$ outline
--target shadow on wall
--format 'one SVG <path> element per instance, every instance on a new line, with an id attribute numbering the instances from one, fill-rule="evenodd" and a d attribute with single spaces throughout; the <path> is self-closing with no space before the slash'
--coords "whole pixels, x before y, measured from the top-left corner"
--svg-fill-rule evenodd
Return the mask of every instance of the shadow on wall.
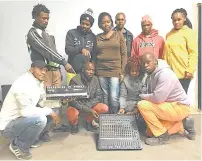
<path id="1" fill-rule="evenodd" d="M 197 109 L 198 107 L 198 68 L 194 74 L 194 77 L 191 81 L 189 86 L 187 94 L 190 101 L 191 107 Z"/>
<path id="2" fill-rule="evenodd" d="M 0 68 L 2 71 L 0 73 L 0 85 L 3 85 L 12 84 L 20 75 L 28 70 L 30 62 L 24 63 L 25 68 L 23 69 L 17 68 L 19 67 L 15 64 L 13 64 L 8 61 L 7 61 L 1 57 L 0 58 Z M 0 100 L 2 100 L 2 90 L 0 87 Z"/>

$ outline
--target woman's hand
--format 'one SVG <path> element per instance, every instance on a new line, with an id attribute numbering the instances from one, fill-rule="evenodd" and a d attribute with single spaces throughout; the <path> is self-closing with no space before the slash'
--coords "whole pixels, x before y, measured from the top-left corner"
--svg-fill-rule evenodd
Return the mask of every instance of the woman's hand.
<path id="1" fill-rule="evenodd" d="M 193 74 L 189 73 L 190 72 L 185 71 L 185 79 L 192 79 L 193 78 Z"/>
<path id="2" fill-rule="evenodd" d="M 126 114 L 131 115 L 135 115 L 136 119 L 138 119 L 140 114 L 138 109 L 136 108 L 131 111 L 126 113 Z"/>

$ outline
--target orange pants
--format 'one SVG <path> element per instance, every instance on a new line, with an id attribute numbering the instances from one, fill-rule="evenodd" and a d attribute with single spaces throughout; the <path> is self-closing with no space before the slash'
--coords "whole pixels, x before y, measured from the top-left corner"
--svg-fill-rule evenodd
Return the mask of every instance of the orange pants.
<path id="1" fill-rule="evenodd" d="M 66 111 L 67 120 L 73 125 L 74 125 L 78 124 L 78 120 L 79 112 L 76 108 L 69 106 Z M 91 108 L 94 110 L 99 114 L 108 112 L 108 106 L 102 103 L 98 103 L 98 104 Z M 85 119 L 89 122 L 93 122 L 91 121 L 95 118 L 91 115 L 86 116 Z"/>
<path id="2" fill-rule="evenodd" d="M 54 71 L 48 71 L 45 77 L 44 85 L 45 87 L 50 86 L 60 86 L 62 82 L 61 79 L 61 72 L 58 70 Z"/>
<path id="3" fill-rule="evenodd" d="M 190 112 L 190 107 L 185 105 L 180 104 L 176 102 L 167 102 L 159 104 L 155 104 L 151 102 L 145 100 L 141 100 L 143 101 L 138 102 L 138 109 L 143 117 L 148 127 L 147 132 L 148 134 L 150 130 L 150 132 L 155 136 L 159 136 L 167 131 L 168 131 L 169 134 L 173 134 L 184 131 L 182 120 L 188 116 Z"/>

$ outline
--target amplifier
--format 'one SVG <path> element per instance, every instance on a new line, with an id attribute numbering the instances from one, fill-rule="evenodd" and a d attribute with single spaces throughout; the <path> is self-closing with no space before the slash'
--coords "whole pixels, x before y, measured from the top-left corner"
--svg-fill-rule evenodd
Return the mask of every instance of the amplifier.
<path id="1" fill-rule="evenodd" d="M 66 99 L 72 99 L 83 98 L 87 98 L 89 97 L 88 92 L 88 90 L 86 86 L 82 85 L 74 85 L 70 86 L 64 85 L 66 86 L 52 86 L 46 87 L 46 99 L 49 100 Z"/>
<path id="2" fill-rule="evenodd" d="M 142 144 L 136 122 L 135 116 L 133 115 L 127 115 L 109 114 L 101 114 L 99 117 L 99 136 L 97 146 L 97 150 L 141 150 L 142 148 Z"/>

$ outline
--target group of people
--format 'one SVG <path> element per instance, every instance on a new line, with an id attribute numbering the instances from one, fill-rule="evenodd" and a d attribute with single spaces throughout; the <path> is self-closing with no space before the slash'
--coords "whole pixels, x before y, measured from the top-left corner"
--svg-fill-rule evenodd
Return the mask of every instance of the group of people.
<path id="1" fill-rule="evenodd" d="M 146 132 L 147 138 L 144 142 L 151 146 L 165 144 L 169 141 L 169 135 L 179 133 L 191 140 L 195 139 L 196 132 L 194 126 L 194 121 L 190 114 L 190 104 L 186 93 L 190 82 L 196 69 L 197 63 L 197 39 L 187 15 L 186 9 L 176 9 L 171 16 L 174 28 L 167 35 L 165 41 L 162 37 L 158 35 L 158 31 L 152 28 L 153 23 L 151 17 L 147 15 L 143 17 L 141 21 L 142 31 L 140 35 L 134 38 L 132 33 L 124 27 L 126 21 L 126 17 L 124 13 L 118 13 L 115 18 L 115 28 L 111 15 L 106 12 L 102 12 L 98 18 L 98 26 L 103 32 L 97 35 L 92 32 L 91 28 L 94 22 L 93 11 L 89 8 L 80 18 L 80 24 L 77 28 L 68 31 L 66 37 L 65 51 L 68 56 L 68 61 L 57 52 L 54 36 L 50 35 L 46 29 L 49 19 L 49 11 L 45 5 L 39 4 L 33 7 L 32 16 L 34 22 L 27 35 L 27 44 L 30 54 L 32 62 L 30 69 L 13 83 L 4 101 L 0 114 L 0 131 L 4 137 L 13 138 L 9 148 L 15 154 L 18 159 L 30 159 L 32 156 L 30 152 L 30 147 L 39 147 L 41 141 L 46 142 L 51 140 L 49 133 L 50 126 L 52 122 L 59 123 L 60 121 L 58 114 L 48 107 L 44 107 L 40 102 L 45 99 L 45 87 L 50 86 L 61 86 L 61 75 L 60 66 L 63 65 L 68 74 L 74 71 L 76 74 L 70 81 L 69 85 L 85 85 L 89 93 L 89 98 L 72 100 L 68 100 L 68 106 L 66 112 L 67 119 L 70 125 L 70 131 L 73 135 L 79 132 L 78 126 L 79 114 L 81 112 L 85 113 L 86 127 L 87 131 L 95 131 L 99 126 L 98 118 L 100 113 L 121 114 L 131 114 L 138 119 L 142 117 L 140 127 L 146 125 Z"/>

